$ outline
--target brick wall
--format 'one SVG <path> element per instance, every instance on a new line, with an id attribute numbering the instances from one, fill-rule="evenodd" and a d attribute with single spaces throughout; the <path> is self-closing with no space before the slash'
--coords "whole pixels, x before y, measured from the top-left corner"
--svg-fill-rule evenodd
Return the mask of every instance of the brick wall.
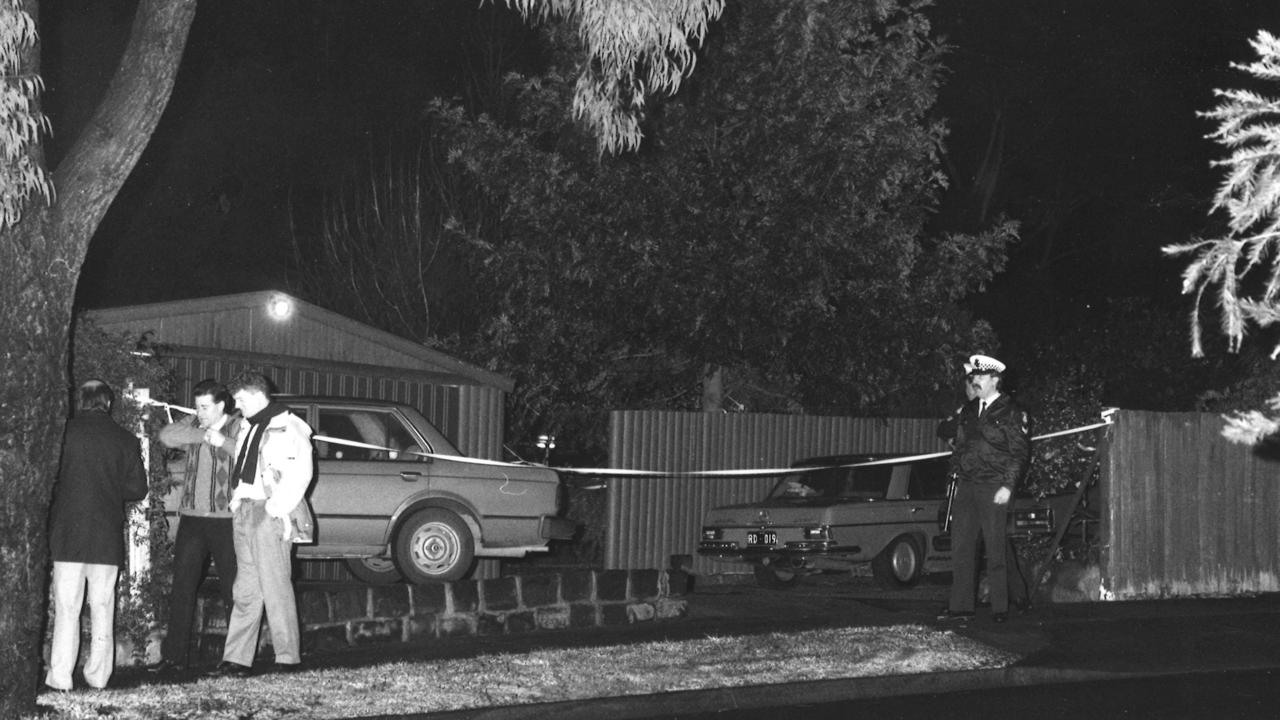
<path id="1" fill-rule="evenodd" d="M 304 653 L 383 643 L 419 641 L 460 636 L 486 636 L 657 621 L 685 616 L 691 576 L 681 570 L 584 570 L 554 574 L 505 577 L 435 585 L 341 586 L 298 586 L 297 592 Z M 202 594 L 196 614 L 198 647 L 192 649 L 192 661 L 210 663 L 219 660 L 226 629 L 226 613 L 217 594 Z M 270 641 L 265 626 L 259 642 Z M 127 653 L 117 662 L 130 663 Z"/>

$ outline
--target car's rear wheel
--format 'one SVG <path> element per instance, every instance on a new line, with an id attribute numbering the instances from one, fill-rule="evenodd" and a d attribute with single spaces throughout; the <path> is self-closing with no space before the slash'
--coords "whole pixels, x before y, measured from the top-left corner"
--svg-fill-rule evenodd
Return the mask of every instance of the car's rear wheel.
<path id="1" fill-rule="evenodd" d="M 474 562 L 474 542 L 472 532 L 464 520 L 454 512 L 440 508 L 428 508 L 414 513 L 401 527 L 397 535 L 395 554 L 396 563 L 405 578 L 414 583 L 452 582 L 463 578 L 470 572 Z"/>
<path id="2" fill-rule="evenodd" d="M 883 587 L 890 589 L 900 589 L 915 586 L 923 574 L 923 557 L 917 540 L 910 535 L 902 535 L 891 541 L 872 561 L 872 568 L 874 576 Z"/>
<path id="3" fill-rule="evenodd" d="M 770 565 L 754 564 L 753 569 L 756 580 L 761 587 L 781 589 L 793 587 L 799 580 L 799 574 L 793 570 Z"/>
<path id="4" fill-rule="evenodd" d="M 349 572 L 360 581 L 373 585 L 388 585 L 402 580 L 403 576 L 395 565 L 394 561 L 388 558 L 367 557 L 365 558 L 350 558 L 346 560 L 346 566 Z"/>

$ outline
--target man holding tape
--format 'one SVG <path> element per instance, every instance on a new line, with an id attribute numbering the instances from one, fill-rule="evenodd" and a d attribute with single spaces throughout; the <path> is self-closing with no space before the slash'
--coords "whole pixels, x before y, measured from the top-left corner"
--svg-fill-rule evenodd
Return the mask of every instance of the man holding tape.
<path id="1" fill-rule="evenodd" d="M 159 440 L 165 447 L 184 449 L 177 536 L 174 544 L 173 582 L 167 631 L 161 647 L 161 661 L 147 667 L 150 672 L 184 671 L 187 667 L 189 643 L 197 592 L 207 563 L 212 557 L 219 579 L 219 591 L 228 613 L 233 605 L 232 588 L 236 575 L 236 561 L 230 508 L 236 440 L 241 421 L 239 414 L 234 412 L 230 395 L 225 386 L 213 379 L 204 379 L 193 388 L 195 415 L 168 424 L 159 432 Z"/>
<path id="2" fill-rule="evenodd" d="M 993 622 L 1002 623 L 1007 619 L 1009 602 L 1008 593 L 1006 538 L 1009 507 L 1015 487 L 1026 471 L 1031 457 L 1027 414 L 1000 388 L 1006 365 L 991 356 L 973 354 L 965 365 L 968 400 L 954 420 L 954 448 L 950 468 L 957 482 L 952 509 L 952 537 L 953 579 L 948 606 L 939 618 L 945 620 L 962 620 L 974 617 L 979 540 L 984 541 Z"/>

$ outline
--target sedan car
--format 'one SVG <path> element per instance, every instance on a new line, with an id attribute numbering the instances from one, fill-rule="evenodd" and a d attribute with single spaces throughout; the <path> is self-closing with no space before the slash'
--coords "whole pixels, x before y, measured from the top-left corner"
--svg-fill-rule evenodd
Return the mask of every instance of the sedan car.
<path id="1" fill-rule="evenodd" d="M 764 586 L 788 586 L 804 575 L 829 570 L 852 570 L 869 563 L 872 573 L 884 587 L 899 588 L 912 586 L 927 572 L 951 570 L 950 537 L 942 528 L 946 512 L 948 459 L 944 457 L 898 462 L 902 455 L 864 454 L 812 458 L 795 463 L 795 473 L 784 476 L 760 502 L 714 508 L 706 514 L 697 553 L 720 561 L 751 564 L 757 581 Z M 1017 497 L 1009 533 L 1024 537 L 1054 532 L 1054 513 L 1071 513 L 1068 503 Z"/>
<path id="2" fill-rule="evenodd" d="M 384 584 L 403 578 L 415 583 L 455 581 L 468 575 L 477 557 L 521 557 L 528 553 L 546 551 L 550 540 L 571 538 L 576 526 L 560 515 L 563 495 L 558 473 L 541 465 L 470 462 L 416 408 L 389 402 L 337 398 L 284 396 L 278 398 L 312 427 L 315 434 L 316 477 L 308 496 L 316 518 L 314 544 L 297 546 L 299 559 L 344 559 L 353 575 L 369 583 Z"/>

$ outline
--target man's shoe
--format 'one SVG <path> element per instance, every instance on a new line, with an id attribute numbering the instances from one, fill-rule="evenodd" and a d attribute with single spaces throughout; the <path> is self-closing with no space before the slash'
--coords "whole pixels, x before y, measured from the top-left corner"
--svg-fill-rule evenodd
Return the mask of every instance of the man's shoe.
<path id="1" fill-rule="evenodd" d="M 993 622 L 998 624 L 1002 624 L 1006 622 L 1008 618 L 1008 612 L 1000 612 L 998 613 L 994 613 L 992 617 Z"/>
<path id="2" fill-rule="evenodd" d="M 242 678 L 250 676 L 252 671 L 251 667 L 228 661 L 222 661 L 214 668 L 206 673 L 209 677 L 231 677 Z"/>
<path id="3" fill-rule="evenodd" d="M 187 666 L 183 664 L 179 664 L 166 659 L 162 659 L 154 664 L 147 665 L 145 669 L 149 673 L 158 674 L 181 673 L 187 671 Z"/>
<path id="4" fill-rule="evenodd" d="M 961 621 L 973 619 L 976 613 L 972 612 L 959 612 L 944 608 L 936 618 L 940 621 Z"/>

